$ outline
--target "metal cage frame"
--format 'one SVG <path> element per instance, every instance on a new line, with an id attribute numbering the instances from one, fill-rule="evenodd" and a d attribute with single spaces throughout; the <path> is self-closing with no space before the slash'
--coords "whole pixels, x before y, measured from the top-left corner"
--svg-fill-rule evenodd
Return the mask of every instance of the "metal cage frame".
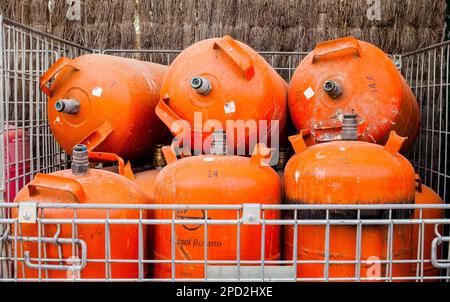
<path id="1" fill-rule="evenodd" d="M 139 275 L 130 280 L 141 281 L 188 281 L 193 279 L 176 279 L 176 266 L 191 262 L 173 257 L 167 261 L 172 267 L 172 277 L 160 280 L 145 276 L 143 266 L 158 263 L 156 259 L 143 259 L 141 250 L 138 259 L 112 259 L 108 246 L 109 236 L 105 235 L 105 257 L 101 259 L 86 259 L 87 248 L 74 231 L 84 224 L 101 224 L 107 234 L 110 225 L 119 224 L 135 225 L 141 228 L 146 225 L 163 224 L 170 225 L 172 232 L 172 254 L 176 246 L 175 226 L 194 223 L 203 226 L 205 242 L 208 242 L 208 226 L 221 225 L 234 225 L 238 234 L 240 227 L 249 223 L 245 213 L 252 208 L 257 218 L 256 223 L 262 228 L 261 243 L 265 240 L 264 228 L 269 225 L 292 226 L 295 230 L 302 225 L 323 225 L 326 229 L 324 241 L 326 245 L 324 259 L 315 262 L 323 267 L 323 277 L 311 280 L 332 281 L 340 280 L 329 276 L 329 266 L 335 264 L 355 264 L 355 276 L 343 279 L 349 281 L 365 281 L 365 277 L 360 275 L 361 265 L 368 261 L 361 258 L 361 236 L 364 225 L 386 226 L 390 235 L 397 225 L 419 225 L 418 257 L 405 261 L 417 266 L 417 273 L 413 276 L 397 277 L 392 275 L 392 266 L 398 262 L 389 251 L 379 263 L 386 266 L 386 272 L 378 281 L 408 280 L 413 281 L 440 280 L 450 281 L 450 254 L 436 255 L 436 247 L 450 241 L 447 230 L 442 234 L 438 231 L 437 225 L 450 225 L 450 219 L 422 219 L 422 211 L 426 209 L 450 210 L 450 205 L 283 205 L 274 206 L 255 204 L 225 205 L 121 205 L 102 204 L 67 204 L 31 203 L 22 208 L 17 204 L 11 202 L 11 193 L 16 193 L 35 173 L 47 173 L 68 168 L 69 158 L 52 137 L 46 115 L 46 98 L 39 88 L 39 76 L 61 56 L 74 57 L 89 53 L 101 53 L 153 61 L 158 63 L 169 64 L 181 50 L 94 49 L 86 48 L 0 17 L 0 230 L 0 279 L 7 281 L 46 281 L 50 270 L 66 270 L 72 273 L 68 281 L 125 281 L 120 279 L 112 279 L 110 265 L 115 261 L 133 262 L 139 265 Z M 408 156 L 424 182 L 438 193 L 448 203 L 449 174 L 448 153 L 449 132 L 448 127 L 450 41 L 400 55 L 392 56 L 417 98 L 421 111 L 421 127 L 419 136 Z M 302 281 L 296 274 L 298 259 L 269 261 L 264 258 L 264 245 L 261 245 L 260 257 L 249 262 L 242 260 L 238 251 L 235 261 L 208 260 L 208 248 L 205 244 L 204 259 L 192 261 L 204 266 L 205 276 L 196 281 L 226 280 L 231 281 Z M 22 223 L 21 216 L 29 210 L 45 212 L 57 208 L 63 208 L 74 213 L 82 209 L 95 209 L 107 212 L 114 209 L 133 209 L 139 211 L 141 219 L 129 220 L 107 219 L 51 219 L 41 216 L 32 219 L 40 231 L 45 224 L 72 225 L 73 234 L 71 238 L 48 237 L 44 234 L 26 238 L 18 232 Z M 329 254 L 330 230 L 334 225 L 351 225 L 356 227 L 356 247 L 354 260 L 338 261 L 331 259 Z M 66 265 L 62 256 L 58 259 L 48 259 L 39 253 L 39 257 L 31 259 L 17 247 L 24 241 L 34 242 L 40 246 L 70 244 L 74 253 L 80 252 L 82 263 Z M 290 79 L 296 67 L 307 52 L 276 52 L 265 51 L 259 52 L 286 80 Z M 176 209 L 201 209 L 205 211 L 229 210 L 236 211 L 236 218 L 227 220 L 201 219 L 188 220 L 176 218 Z M 93 279 L 79 279 L 74 272 L 94 261 L 105 263 L 105 278 Z M 423 259 L 423 234 L 425 225 L 436 225 L 436 236 L 433 242 L 432 259 Z M 172 219 L 142 219 L 143 212 L 161 208 L 172 212 Z M 294 219 L 265 219 L 265 211 L 293 211 Z M 298 211 L 323 210 L 325 215 L 323 219 L 306 219 L 297 217 Z M 388 211 L 387 216 L 379 219 L 367 219 L 361 216 L 362 211 L 373 209 Z M 38 279 L 20 278 L 18 274 L 19 265 L 38 270 Z M 392 213 L 397 210 L 419 210 L 419 219 L 397 218 Z M 443 269 L 440 276 L 429 277 L 424 275 L 424 265 L 430 262 Z M 353 210 L 356 216 L 349 219 L 335 219 L 330 214 L 334 210 Z M 388 246 L 392 247 L 394 238 L 388 235 Z M 12 135 L 13 145 L 6 140 L 8 135 Z M 17 216 L 11 215 L 11 210 L 18 212 Z M 297 247 L 295 238 L 293 245 L 295 251 Z"/>

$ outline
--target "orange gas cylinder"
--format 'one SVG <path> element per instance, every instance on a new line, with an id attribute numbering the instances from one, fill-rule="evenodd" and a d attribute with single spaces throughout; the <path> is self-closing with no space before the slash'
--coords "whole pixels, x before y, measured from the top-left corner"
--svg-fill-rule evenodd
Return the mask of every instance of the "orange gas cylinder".
<path id="1" fill-rule="evenodd" d="M 110 224 L 107 231 L 104 224 L 79 224 L 72 230 L 72 224 L 42 224 L 40 231 L 38 223 L 21 223 L 18 230 L 17 247 L 18 258 L 24 257 L 23 261 L 18 262 L 18 278 L 39 278 L 39 271 L 42 278 L 55 279 L 80 278 L 84 279 L 105 278 L 139 278 L 139 267 L 137 263 L 128 262 L 112 262 L 108 265 L 104 259 L 135 261 L 139 259 L 139 233 L 138 224 Z M 72 169 L 59 171 L 49 174 L 37 174 L 33 181 L 20 191 L 16 197 L 15 202 L 70 203 L 90 204 L 95 203 L 124 204 L 143 204 L 147 202 L 137 185 L 127 178 L 117 174 L 101 170 L 89 169 L 88 152 L 85 145 L 76 145 L 73 151 Z M 109 214 L 103 209 L 76 209 L 76 215 L 77 219 L 130 219 L 140 219 L 139 210 L 125 209 L 109 210 Z M 39 209 L 38 217 L 49 219 L 71 219 L 75 217 L 74 209 L 54 208 Z M 146 226 L 142 231 L 143 258 L 146 256 Z M 110 158 L 110 154 L 90 153 L 89 157 L 104 159 Z M 39 253 L 38 233 L 41 234 L 41 249 Z M 13 218 L 18 216 L 17 210 L 12 212 Z M 105 251 L 105 244 L 109 244 L 109 252 Z M 41 256 L 41 269 L 39 269 L 39 254 Z M 110 233 L 108 242 L 106 232 Z M 143 267 L 143 275 L 147 268 Z M 144 220 L 147 213 L 143 213 Z M 63 259 L 58 261 L 54 259 Z"/>
<path id="2" fill-rule="evenodd" d="M 413 237 L 414 259 L 422 259 L 430 261 L 431 257 L 431 248 L 433 239 L 436 237 L 434 224 L 425 224 L 425 228 L 422 232 L 420 225 L 414 224 L 414 233 Z M 428 187 L 422 184 L 420 177 L 416 173 L 416 187 L 415 204 L 445 204 L 438 194 Z M 441 219 L 445 218 L 445 211 L 442 209 L 422 209 L 422 219 Z M 440 276 L 440 269 L 435 267 L 431 262 L 425 262 L 423 265 L 423 276 Z M 418 266 L 414 265 L 414 273 L 418 272 L 420 277 L 422 270 L 420 262 Z M 414 210 L 414 219 L 420 219 L 420 210 Z M 442 245 L 439 245 L 437 255 L 440 256 L 442 249 Z M 423 238 L 423 247 L 419 247 L 419 238 Z M 439 227 L 440 233 L 444 233 L 442 227 Z M 419 251 L 423 251 L 423 256 L 418 254 Z"/>
<path id="3" fill-rule="evenodd" d="M 417 102 L 410 88 L 396 67 L 386 54 L 376 47 L 366 42 L 360 41 L 352 37 L 347 37 L 321 43 L 300 63 L 293 76 L 290 83 L 288 105 L 291 117 L 297 129 L 310 129 L 313 136 L 317 142 L 323 142 L 340 139 L 340 134 L 343 114 L 352 110 L 358 111 L 358 140 L 373 142 L 384 145 L 391 131 L 395 131 L 400 135 L 408 138 L 401 151 L 406 151 L 413 143 L 417 135 L 419 127 L 419 111 Z"/>
<path id="4" fill-rule="evenodd" d="M 54 137 L 64 150 L 70 153 L 75 145 L 79 143 L 84 144 L 91 150 L 114 153 L 126 159 L 132 160 L 144 158 L 150 154 L 154 145 L 161 142 L 164 132 L 164 126 L 154 112 L 159 98 L 161 83 L 167 67 L 162 65 L 130 59 L 98 54 L 80 56 L 75 59 L 61 58 L 40 78 L 41 90 L 49 96 L 47 109 L 49 122 Z M 51 87 L 45 86 L 54 75 L 58 75 Z"/>
<path id="5" fill-rule="evenodd" d="M 288 204 L 406 204 L 414 202 L 414 170 L 408 160 L 398 153 L 404 140 L 393 132 L 385 146 L 357 141 L 336 141 L 315 145 L 308 148 L 303 137 L 311 134 L 310 130 L 303 130 L 300 135 L 289 137 L 296 153 L 288 162 L 285 171 L 285 198 Z M 389 228 L 385 225 L 368 225 L 362 225 L 360 255 L 362 261 L 359 276 L 363 278 L 375 278 L 384 277 L 386 272 L 386 263 L 375 263 L 380 260 L 386 260 Z M 357 225 L 330 225 L 329 230 L 329 261 L 357 261 Z M 298 248 L 296 252 L 298 261 L 306 260 L 325 261 L 326 241 L 326 225 L 302 225 L 298 224 Z M 412 260 L 412 227 L 408 225 L 394 225 L 393 232 L 392 260 Z M 357 265 L 353 263 L 328 263 L 328 278 L 356 278 Z M 297 275 L 301 278 L 325 278 L 325 263 L 299 263 L 297 269 Z M 284 230 L 284 260 L 293 260 L 294 226 L 286 226 Z M 396 277 L 412 277 L 412 264 L 394 263 L 392 267 L 392 275 Z M 345 210 L 329 210 L 330 219 L 356 219 L 356 211 Z M 361 210 L 361 218 L 368 219 L 387 218 L 388 210 Z M 325 211 L 317 210 L 298 211 L 299 218 L 318 219 L 325 219 Z M 392 212 L 393 217 L 401 218 L 410 216 L 410 210 L 397 210 Z M 346 139 L 356 140 L 356 125 L 351 135 L 343 134 Z M 356 117 L 345 115 L 344 124 L 348 118 L 355 121 Z"/>
<path id="6" fill-rule="evenodd" d="M 248 154 L 253 150 L 249 148 L 249 141 L 259 139 L 258 130 L 270 140 L 270 133 L 275 132 L 282 139 L 286 122 L 286 112 L 287 84 L 267 62 L 258 53 L 248 46 L 227 36 L 222 38 L 214 38 L 201 41 L 189 47 L 180 53 L 170 66 L 164 78 L 161 91 L 162 99 L 159 103 L 156 110 L 157 114 L 170 129 L 174 135 L 183 136 L 185 142 L 189 139 L 191 148 L 198 154 L 208 153 L 208 147 L 202 148 L 202 143 L 206 141 L 205 145 L 209 146 L 213 128 L 225 129 L 229 138 L 234 131 L 234 145 L 237 150 L 244 150 Z M 279 121 L 279 129 L 271 129 L 271 121 Z M 183 119 L 183 123 L 175 122 Z M 263 127 L 267 126 L 267 132 Z"/>
<path id="7" fill-rule="evenodd" d="M 157 177 L 155 188 L 155 203 L 160 204 L 242 205 L 244 203 L 280 204 L 280 183 L 277 173 L 266 163 L 271 157 L 270 150 L 261 144 L 257 144 L 251 158 L 236 156 L 217 155 L 226 153 L 213 151 L 215 155 L 203 155 L 187 157 L 178 160 L 174 158 L 166 161 L 173 161 L 163 168 Z M 262 229 L 261 225 L 240 224 L 239 232 L 236 225 L 219 225 L 210 223 L 207 227 L 207 260 L 237 261 L 239 252 L 241 261 L 248 260 L 261 261 L 261 253 Z M 174 231 L 176 240 L 175 253 L 175 260 L 184 260 L 205 261 L 205 228 L 203 224 L 177 224 Z M 172 258 L 172 229 L 170 224 L 156 225 L 154 255 L 154 259 L 169 261 L 168 263 L 154 264 L 154 278 L 172 278 L 172 266 L 170 262 Z M 175 210 L 175 219 L 206 219 L 212 221 L 217 220 L 238 219 L 238 212 L 234 210 L 187 210 Z M 280 226 L 266 225 L 265 230 L 264 250 L 265 260 L 280 260 Z M 177 263 L 175 267 L 175 278 L 205 278 L 205 264 L 189 264 Z M 172 210 L 158 210 L 154 212 L 157 219 L 172 219 Z M 279 211 L 267 211 L 265 215 L 266 219 L 279 219 Z M 238 231 L 240 235 L 240 249 L 237 248 Z M 241 266 L 249 265 L 242 262 Z"/>

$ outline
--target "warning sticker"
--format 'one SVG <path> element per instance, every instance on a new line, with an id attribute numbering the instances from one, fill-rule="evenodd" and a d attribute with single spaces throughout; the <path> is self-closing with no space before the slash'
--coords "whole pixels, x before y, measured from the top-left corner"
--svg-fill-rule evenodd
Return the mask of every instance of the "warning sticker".
<path id="1" fill-rule="evenodd" d="M 226 103 L 224 106 L 224 110 L 226 114 L 232 113 L 236 112 L 234 111 L 236 110 L 234 101 L 233 101 Z"/>
<path id="2" fill-rule="evenodd" d="M 315 94 L 314 90 L 310 87 L 309 87 L 304 91 L 304 95 L 306 98 L 308 100 L 314 96 Z"/>
<path id="3" fill-rule="evenodd" d="M 93 89 L 91 93 L 93 96 L 100 97 L 102 93 L 102 88 L 100 87 L 97 87 L 93 88 Z"/>

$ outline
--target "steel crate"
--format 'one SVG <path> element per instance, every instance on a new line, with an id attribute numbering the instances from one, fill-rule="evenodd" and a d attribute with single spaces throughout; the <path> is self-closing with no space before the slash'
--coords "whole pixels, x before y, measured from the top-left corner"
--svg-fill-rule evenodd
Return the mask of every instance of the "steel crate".
<path id="1" fill-rule="evenodd" d="M 46 114 L 46 97 L 39 89 L 39 76 L 61 56 L 73 58 L 84 54 L 99 53 L 135 58 L 169 65 L 180 51 L 176 50 L 109 49 L 103 50 L 86 48 L 35 30 L 4 18 L 0 17 L 0 257 L 0 279 L 7 281 L 25 280 L 47 281 L 51 271 L 67 271 L 69 277 L 60 280 L 93 281 L 82 277 L 82 267 L 99 262 L 104 268 L 104 276 L 96 281 L 122 281 L 114 277 L 114 263 L 135 263 L 139 268 L 139 274 L 129 280 L 142 281 L 161 281 L 145 273 L 145 269 L 161 262 L 151 257 L 143 257 L 144 239 L 139 235 L 139 253 L 135 259 L 118 259 L 110 256 L 111 239 L 106 232 L 112 224 L 134 225 L 140 228 L 149 225 L 168 225 L 173 231 L 170 239 L 173 253 L 177 247 L 177 238 L 175 230 L 177 225 L 196 224 L 203 230 L 205 242 L 209 242 L 208 230 L 218 225 L 230 225 L 237 234 L 236 253 L 234 259 L 208 259 L 208 248 L 206 244 L 203 259 L 188 260 L 172 258 L 164 261 L 170 266 L 171 276 L 164 281 L 191 280 L 187 278 L 176 278 L 177 266 L 197 264 L 203 266 L 204 276 L 196 281 L 229 280 L 299 281 L 303 280 L 336 281 L 365 281 L 372 278 L 361 275 L 361 267 L 368 264 L 381 265 L 384 274 L 375 277 L 379 281 L 419 281 L 435 280 L 446 281 L 450 279 L 448 243 L 448 227 L 450 219 L 422 219 L 422 210 L 432 208 L 449 209 L 449 205 L 376 205 L 372 206 L 354 205 L 327 206 L 311 205 L 286 205 L 274 206 L 250 204 L 244 199 L 240 205 L 108 205 L 106 200 L 101 204 L 29 204 L 30 208 L 42 214 L 56 208 L 63 208 L 75 215 L 79 211 L 89 208 L 105 212 L 131 208 L 141 213 L 157 209 L 172 211 L 172 219 L 165 220 L 149 219 L 125 220 L 104 218 L 103 214 L 97 219 L 65 218 L 51 219 L 44 216 L 36 217 L 35 224 L 40 231 L 47 225 L 59 226 L 70 225 L 74 235 L 62 239 L 58 233 L 52 234 L 41 233 L 28 238 L 21 233 L 22 220 L 14 215 L 24 210 L 10 200 L 35 173 L 47 173 L 68 168 L 70 159 L 52 137 Z M 392 56 L 416 96 L 421 109 L 421 127 L 419 136 L 408 156 L 422 180 L 448 202 L 449 175 L 448 152 L 449 133 L 448 129 L 449 83 L 449 41 L 409 53 Z M 272 225 L 294 228 L 294 233 L 303 225 L 320 225 L 326 227 L 323 242 L 325 248 L 323 257 L 309 263 L 320 266 L 323 274 L 317 278 L 297 278 L 298 266 L 304 264 L 301 259 L 265 260 L 263 244 L 260 253 L 261 257 L 249 260 L 241 259 L 240 229 L 248 222 L 245 216 L 249 209 L 256 209 L 257 223 L 261 230 L 261 242 L 265 242 L 265 227 Z M 355 230 L 355 259 L 337 260 L 330 256 L 330 230 L 337 225 L 347 225 Z M 418 226 L 418 253 L 410 259 L 396 260 L 391 253 L 396 238 L 390 235 L 397 225 Z M 387 248 L 379 260 L 361 259 L 361 235 L 367 226 L 379 226 L 387 229 Z M 263 57 L 288 81 L 307 52 L 260 52 Z M 83 245 L 84 240 L 77 237 L 77 230 L 83 225 L 96 225 L 105 232 L 105 257 L 94 259 L 89 257 L 89 246 Z M 236 218 L 223 220 L 205 219 L 177 219 L 177 211 L 194 209 L 209 211 L 230 210 L 236 213 Z M 330 275 L 330 265 L 354 265 L 354 276 L 337 279 Z M 56 257 L 47 258 L 45 251 L 48 246 L 59 246 L 71 245 L 73 252 L 70 257 L 60 254 Z M 415 266 L 416 273 L 405 276 L 395 276 L 392 272 L 392 267 L 401 263 Z M 25 242 L 32 242 L 43 248 L 38 258 L 30 258 L 21 247 Z M 436 231 L 432 246 L 424 246 L 423 230 L 426 225 L 435 226 Z M 300 211 L 322 210 L 324 215 L 319 219 L 312 219 L 297 215 Z M 419 218 L 397 217 L 392 214 L 399 210 L 419 211 Z M 386 215 L 373 220 L 360 215 L 367 210 L 385 211 Z M 430 263 L 440 268 L 440 274 L 433 276 L 424 275 L 424 266 Z M 351 217 L 337 219 L 331 214 L 336 210 L 348 210 L 356 213 Z M 280 211 L 282 218 L 275 220 L 264 219 L 266 211 Z M 25 268 L 35 270 L 38 278 L 29 278 L 22 272 Z M 432 250 L 432 257 L 425 259 L 424 249 Z M 291 244 L 294 251 L 298 248 L 296 238 Z M 444 247 L 442 256 L 437 251 L 440 246 Z"/>

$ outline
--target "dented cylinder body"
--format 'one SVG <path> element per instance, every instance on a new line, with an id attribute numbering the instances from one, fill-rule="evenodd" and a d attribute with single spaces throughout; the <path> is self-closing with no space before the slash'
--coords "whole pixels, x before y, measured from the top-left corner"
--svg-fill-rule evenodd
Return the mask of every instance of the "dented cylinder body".
<path id="1" fill-rule="evenodd" d="M 155 204 L 178 204 L 241 205 L 245 203 L 280 204 L 280 182 L 278 176 L 274 170 L 268 166 L 259 166 L 252 163 L 250 159 L 245 157 L 233 156 L 202 155 L 183 158 L 167 165 L 157 176 L 155 188 Z M 228 260 L 237 261 L 238 243 L 238 232 L 237 225 L 221 225 L 209 223 L 207 227 L 207 239 L 205 243 L 205 227 L 202 221 L 207 220 L 211 222 L 222 219 L 238 220 L 243 211 L 229 210 L 202 210 L 188 209 L 174 211 L 175 219 L 201 219 L 196 223 L 175 226 L 175 260 L 205 260 L 205 245 L 208 246 L 207 260 Z M 262 229 L 260 224 L 256 225 L 240 224 L 240 260 L 261 260 L 261 247 Z M 170 225 L 155 225 L 154 256 L 156 260 L 172 260 L 172 229 Z M 266 260 L 275 260 L 280 259 L 280 225 L 265 225 L 264 247 Z M 176 278 L 205 278 L 204 264 L 176 264 Z M 154 265 L 154 278 L 172 278 L 172 264 L 161 264 Z M 156 219 L 172 219 L 172 210 L 156 210 L 154 214 Z M 274 219 L 279 218 L 279 211 L 266 211 L 265 219 Z"/>
<path id="2" fill-rule="evenodd" d="M 305 57 L 297 68 L 291 80 L 288 93 L 288 107 L 293 122 L 298 130 L 305 129 L 310 129 L 317 142 L 324 142 L 341 139 L 340 135 L 343 121 L 343 115 L 349 114 L 353 109 L 358 116 L 358 140 L 382 144 L 386 142 L 391 130 L 395 130 L 399 135 L 409 138 L 403 147 L 402 152 L 408 150 L 417 136 L 419 127 L 419 110 L 417 102 L 410 88 L 394 64 L 385 53 L 373 45 L 350 37 L 340 39 L 319 43 L 311 53 Z"/>
<path id="3" fill-rule="evenodd" d="M 64 150 L 70 154 L 73 146 L 79 143 L 85 144 L 89 151 L 111 152 L 130 160 L 142 159 L 150 155 L 154 145 L 161 142 L 165 128 L 155 113 L 155 108 L 159 99 L 161 83 L 167 67 L 162 65 L 120 57 L 96 54 L 91 54 L 78 57 L 72 60 L 63 57 L 53 65 L 41 79 L 41 84 L 50 76 L 57 75 L 49 90 L 48 106 L 47 110 L 49 123 L 54 137 Z"/>

